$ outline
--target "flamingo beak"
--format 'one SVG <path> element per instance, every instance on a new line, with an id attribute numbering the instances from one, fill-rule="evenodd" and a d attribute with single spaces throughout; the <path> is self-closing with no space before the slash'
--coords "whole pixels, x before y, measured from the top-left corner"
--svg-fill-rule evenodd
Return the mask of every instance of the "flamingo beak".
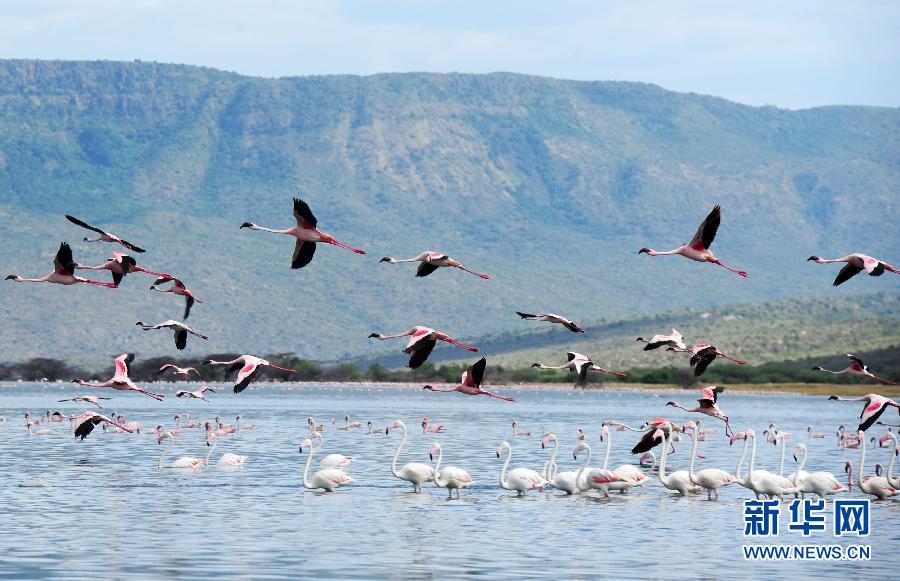
<path id="1" fill-rule="evenodd" d="M 496 453 L 496 457 L 499 458 L 500 456 L 500 454 L 498 450 Z"/>

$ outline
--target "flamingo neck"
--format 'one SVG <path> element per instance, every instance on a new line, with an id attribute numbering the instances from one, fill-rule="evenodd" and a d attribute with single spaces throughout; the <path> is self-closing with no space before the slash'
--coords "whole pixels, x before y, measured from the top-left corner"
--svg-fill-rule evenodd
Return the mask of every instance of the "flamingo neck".
<path id="1" fill-rule="evenodd" d="M 893 445 L 889 445 L 890 453 L 890 460 L 888 465 L 887 474 L 887 482 L 889 486 L 895 486 L 892 481 L 893 480 L 892 473 L 897 454 L 896 455 L 897 443 L 897 438 L 892 432 L 888 432 L 887 435 L 891 440 Z"/>
<path id="2" fill-rule="evenodd" d="M 808 457 L 808 451 L 805 446 L 800 450 L 802 450 L 803 456 L 797 469 L 794 475 L 793 483 L 796 487 L 796 482 L 799 477 L 801 472 L 805 467 Z"/>
<path id="3" fill-rule="evenodd" d="M 781 439 L 781 450 L 779 470 L 779 476 L 783 476 L 784 469 L 785 453 L 785 444 L 786 440 L 783 436 Z"/>
<path id="4" fill-rule="evenodd" d="M 206 464 L 207 468 L 209 467 L 212 454 L 216 447 L 217 443 L 217 438 L 214 433 L 211 432 L 213 438 L 213 442 L 208 453 L 206 457 Z"/>
<path id="5" fill-rule="evenodd" d="M 860 442 L 861 455 L 858 469 L 857 478 L 857 484 L 861 491 L 863 489 L 863 485 L 862 474 L 864 474 L 864 465 L 866 453 L 866 441 L 865 437 L 861 437 L 863 438 L 859 438 Z"/>
<path id="6" fill-rule="evenodd" d="M 400 427 L 402 431 L 402 437 L 393 457 L 391 465 L 391 469 L 392 475 L 399 478 L 397 467 L 397 461 L 400 454 L 405 444 L 407 437 L 407 432 L 405 424 L 401 424 Z"/>
<path id="7" fill-rule="evenodd" d="M 502 467 L 499 478 L 499 483 L 502 489 L 510 490 L 509 483 L 505 478 L 507 469 L 510 462 L 512 452 L 511 447 L 507 442 L 506 446 L 508 453 L 505 461 Z"/>
<path id="8" fill-rule="evenodd" d="M 694 435 L 692 445 L 692 450 L 691 457 L 689 465 L 689 479 L 693 484 L 695 479 L 694 467 L 695 459 L 697 454 L 699 434 L 698 435 L 698 430 L 695 426 L 694 431 Z"/>
<path id="9" fill-rule="evenodd" d="M 544 475 L 546 480 L 551 481 L 554 479 L 557 471 L 555 459 L 557 455 L 559 448 L 559 444 L 558 440 L 554 438 L 554 448 L 551 454 L 550 458 L 545 465 L 545 473 Z"/>
<path id="10" fill-rule="evenodd" d="M 434 469 L 434 482 L 436 486 L 442 487 L 446 486 L 447 482 L 440 479 L 440 474 L 439 469 L 442 459 L 442 447 L 438 446 L 438 457 Z"/>
<path id="11" fill-rule="evenodd" d="M 658 476 L 659 480 L 664 486 L 668 487 L 669 483 L 669 479 L 666 475 L 666 466 L 668 453 L 668 439 L 665 432 L 663 430 L 662 439 L 662 448 L 663 452 L 659 462 L 659 467 Z M 654 456 L 654 465 L 656 461 L 655 454 Z"/>
<path id="12" fill-rule="evenodd" d="M 605 453 L 604 460 L 602 468 L 607 470 L 608 461 L 610 457 L 612 440 L 611 431 L 607 429 L 607 445 Z"/>
<path id="13" fill-rule="evenodd" d="M 163 461 L 165 457 L 170 451 L 174 444 L 174 438 L 168 434 L 169 444 L 163 452 L 159 459 L 158 464 L 158 468 L 157 466 L 158 471 L 161 470 Z"/>
<path id="14" fill-rule="evenodd" d="M 586 481 L 586 473 L 592 456 L 592 452 L 590 446 L 586 444 L 582 444 L 583 448 L 587 450 L 587 456 L 580 469 L 576 477 L 576 487 L 581 491 L 588 491 L 590 488 Z M 581 486 L 583 482 L 586 486 Z"/>

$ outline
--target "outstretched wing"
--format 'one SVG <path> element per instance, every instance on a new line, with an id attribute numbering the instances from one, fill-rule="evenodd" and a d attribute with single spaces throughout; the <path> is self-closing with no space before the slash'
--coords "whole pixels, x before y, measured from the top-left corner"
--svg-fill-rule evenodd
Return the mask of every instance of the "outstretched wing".
<path id="1" fill-rule="evenodd" d="M 119 241 L 122 245 L 132 251 L 144 254 L 145 250 L 125 240 L 120 238 Z"/>
<path id="2" fill-rule="evenodd" d="M 235 394 L 242 392 L 255 378 L 260 371 L 261 367 L 252 363 L 248 363 L 243 367 L 238 375 L 237 380 L 234 386 L 233 390 Z"/>
<path id="3" fill-rule="evenodd" d="M 439 268 L 439 266 L 428 262 L 422 261 L 417 269 L 416 277 L 423 277 L 427 276 L 432 273 Z"/>
<path id="4" fill-rule="evenodd" d="M 839 272 L 833 283 L 833 286 L 838 286 L 845 282 L 862 271 L 863 267 L 850 262 L 845 265 Z"/>
<path id="5" fill-rule="evenodd" d="M 293 198 L 293 213 L 299 227 L 307 229 L 316 228 L 317 220 L 306 202 L 298 198 Z"/>
<path id="6" fill-rule="evenodd" d="M 408 365 L 411 369 L 415 369 L 421 366 L 426 361 L 436 344 L 436 340 L 432 339 L 422 339 L 414 345 Z"/>
<path id="7" fill-rule="evenodd" d="M 99 416 L 91 416 L 80 423 L 76 426 L 74 434 L 76 439 L 84 440 L 102 420 Z"/>
<path id="8" fill-rule="evenodd" d="M 291 268 L 296 269 L 302 268 L 309 264 L 313 258 L 316 248 L 316 244 L 313 242 L 297 239 L 292 259 Z"/>
<path id="9" fill-rule="evenodd" d="M 537 318 L 537 316 L 533 314 L 531 314 L 520 312 L 515 312 L 522 318 L 524 319 L 533 320 Z"/>
<path id="10" fill-rule="evenodd" d="M 724 392 L 724 387 L 718 386 L 710 386 L 702 389 L 702 398 L 709 400 L 716 404 L 718 394 Z"/>
<path id="11" fill-rule="evenodd" d="M 854 367 L 857 371 L 861 371 L 866 369 L 865 365 L 861 359 L 851 354 L 847 354 L 848 359 L 849 359 L 855 364 Z"/>
<path id="12" fill-rule="evenodd" d="M 486 367 L 486 358 L 483 357 L 468 368 L 462 377 L 462 383 L 474 387 L 480 387 Z"/>
<path id="13" fill-rule="evenodd" d="M 62 242 L 55 257 L 54 262 L 55 271 L 57 274 L 74 275 L 74 262 L 71 248 L 68 243 Z"/>
<path id="14" fill-rule="evenodd" d="M 183 329 L 176 329 L 174 333 L 176 348 L 182 350 L 186 347 L 186 343 L 187 337 L 188 332 Z"/>
<path id="15" fill-rule="evenodd" d="M 697 355 L 691 358 L 692 365 L 694 366 L 694 376 L 698 377 L 702 374 L 715 358 L 715 355 L 711 356 Z"/>
<path id="16" fill-rule="evenodd" d="M 187 295 L 186 298 L 186 302 L 184 314 L 185 321 L 189 316 L 191 309 L 195 302 L 195 299 L 191 296 Z"/>
<path id="17" fill-rule="evenodd" d="M 65 215 L 66 219 L 75 224 L 81 227 L 95 232 L 101 234 L 106 234 L 103 230 L 92 226 L 72 216 L 67 214 Z"/>
<path id="18" fill-rule="evenodd" d="M 702 248 L 709 249 L 715 238 L 720 222 L 720 205 L 717 204 L 700 225 L 691 242 L 692 247 L 698 242 L 704 246 Z"/>
<path id="19" fill-rule="evenodd" d="M 657 430 L 651 429 L 645 433 L 635 446 L 631 450 L 632 454 L 644 453 L 650 450 L 661 442 L 661 440 L 653 437 Z"/>
<path id="20" fill-rule="evenodd" d="M 173 368 L 177 367 L 172 364 L 165 364 L 158 370 L 157 375 L 158 378 L 166 369 Z"/>

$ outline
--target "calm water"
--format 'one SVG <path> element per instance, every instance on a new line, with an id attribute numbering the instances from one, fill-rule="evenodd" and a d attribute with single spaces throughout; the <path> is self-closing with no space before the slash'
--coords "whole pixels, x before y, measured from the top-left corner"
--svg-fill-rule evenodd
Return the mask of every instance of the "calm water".
<path id="1" fill-rule="evenodd" d="M 722 490 L 720 502 L 674 496 L 653 479 L 627 496 L 600 497 L 534 493 L 522 499 L 498 487 L 497 445 L 510 437 L 512 419 L 539 434 L 539 421 L 561 437 L 560 470 L 574 470 L 575 426 L 586 429 L 596 457 L 605 449 L 596 432 L 605 417 L 635 423 L 673 411 L 663 405 L 672 395 L 635 392 L 510 391 L 519 399 L 515 404 L 489 399 L 394 388 L 256 385 L 239 396 L 212 393 L 213 402 L 175 400 L 168 384 L 163 404 L 139 395 L 113 393 L 104 411 L 117 411 L 150 429 L 180 413 L 199 419 L 220 415 L 230 423 L 238 413 L 257 427 L 220 440 L 212 461 L 226 450 L 251 456 L 246 468 L 189 473 L 155 468 L 162 447 L 150 435 L 104 434 L 98 428 L 85 442 L 75 442 L 66 424 L 53 424 L 49 435 L 26 437 L 23 412 L 42 412 L 49 407 L 75 413 L 87 407 L 55 401 L 81 392 L 66 384 L 0 386 L 0 450 L 0 503 L 4 513 L 0 534 L 0 578 L 70 577 L 85 578 L 196 578 L 211 575 L 254 579 L 329 576 L 430 578 L 469 575 L 495 579 L 521 577 L 649 577 L 741 575 L 760 578 L 796 574 L 832 577 L 879 575 L 893 569 L 900 542 L 900 501 L 873 503 L 872 562 L 750 564 L 741 560 L 742 502 L 750 493 L 734 484 Z M 389 463 L 401 434 L 367 435 L 364 430 L 328 434 L 323 453 L 340 452 L 358 459 L 350 471 L 359 483 L 330 494 L 304 490 L 300 478 L 306 455 L 297 454 L 308 414 L 326 423 L 347 413 L 364 424 L 370 419 L 380 426 L 402 418 L 411 429 L 401 462 L 426 461 L 432 440 L 443 444 L 446 463 L 467 469 L 477 483 L 458 500 L 447 501 L 445 490 L 426 485 L 424 494 L 411 494 L 408 484 L 391 477 Z M 817 397 L 726 394 L 720 401 L 738 430 L 753 427 L 760 433 L 772 420 L 810 446 L 809 470 L 827 469 L 840 475 L 845 458 L 858 459 L 858 451 L 839 452 L 832 433 L 840 422 L 851 425 L 859 409 Z M 734 469 L 738 452 L 721 432 L 701 445 L 706 458 L 698 466 Z M 546 458 L 538 436 L 513 439 L 513 466 L 541 469 Z M 202 429 L 185 431 L 169 457 L 206 455 Z M 636 461 L 628 452 L 637 435 L 614 431 L 611 465 Z M 757 466 L 777 470 L 778 449 L 766 444 L 758 449 Z M 447 426 L 447 433 L 423 435 L 418 427 L 423 415 Z M 778 542 L 801 542 L 801 535 L 788 531 L 785 507 Z M 808 440 L 801 434 L 808 423 L 830 435 L 825 440 Z M 825 533 L 814 533 L 809 543 L 852 543 Z M 687 448 L 670 458 L 670 469 L 686 468 Z M 886 461 L 886 452 L 869 450 L 868 466 Z M 681 411 L 668 416 L 682 423 L 690 417 Z M 689 392 L 678 395 L 686 405 L 696 396 Z"/>

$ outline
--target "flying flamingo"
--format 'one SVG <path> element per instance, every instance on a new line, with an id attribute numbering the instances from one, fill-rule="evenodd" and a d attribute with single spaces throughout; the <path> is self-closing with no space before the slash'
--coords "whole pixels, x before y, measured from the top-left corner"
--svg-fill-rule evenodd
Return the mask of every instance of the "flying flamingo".
<path id="1" fill-rule="evenodd" d="M 712 496 L 714 492 L 717 500 L 718 498 L 718 491 L 722 486 L 726 486 L 733 483 L 737 480 L 736 476 L 728 473 L 723 470 L 714 468 L 705 469 L 695 473 L 694 468 L 695 458 L 697 454 L 698 440 L 696 436 L 697 427 L 695 423 L 689 421 L 683 427 L 683 431 L 694 430 L 695 434 L 693 438 L 692 451 L 689 469 L 689 477 L 692 484 L 699 486 L 707 491 L 708 495 L 708 500 L 713 500 Z"/>
<path id="2" fill-rule="evenodd" d="M 158 276 L 170 277 L 170 275 L 149 270 L 137 265 L 136 260 L 132 257 L 124 253 L 117 251 L 112 251 L 113 257 L 108 259 L 105 263 L 95 266 L 89 266 L 78 263 L 74 264 L 76 269 L 97 270 L 110 270 L 114 283 L 117 287 L 128 273 L 132 272 L 141 272 Z"/>
<path id="3" fill-rule="evenodd" d="M 845 398 L 835 395 L 830 396 L 829 400 L 843 401 L 847 402 L 864 401 L 865 405 L 860 415 L 860 422 L 858 428 L 858 432 L 863 432 L 873 425 L 881 416 L 887 408 L 892 406 L 898 409 L 898 413 L 900 413 L 900 404 L 886 397 L 876 394 L 870 394 L 856 398 Z"/>
<path id="4" fill-rule="evenodd" d="M 193 391 L 179 390 L 175 393 L 177 398 L 185 397 L 199 399 L 207 402 L 211 401 L 205 398 L 203 394 L 208 391 L 213 393 L 217 393 L 216 390 L 207 386 L 203 386 Z"/>
<path id="5" fill-rule="evenodd" d="M 682 349 L 675 347 L 668 347 L 666 351 L 672 351 L 692 354 L 689 361 L 690 366 L 694 367 L 694 376 L 698 378 L 717 357 L 722 357 L 740 365 L 746 364 L 746 361 L 733 358 L 730 356 L 720 351 L 714 346 L 704 343 L 694 345 L 689 349 Z"/>
<path id="6" fill-rule="evenodd" d="M 900 270 L 895 269 L 888 264 L 873 257 L 858 253 L 854 253 L 842 258 L 832 259 L 824 259 L 815 255 L 808 258 L 807 261 L 813 261 L 821 264 L 842 262 L 847 263 L 839 272 L 837 276 L 833 282 L 833 286 L 838 286 L 850 279 L 864 270 L 871 276 L 881 276 L 886 270 L 896 274 L 900 274 Z"/>
<path id="7" fill-rule="evenodd" d="M 69 401 L 76 402 L 81 402 L 90 403 L 98 408 L 103 409 L 99 402 L 99 400 L 107 400 L 112 399 L 108 397 L 104 397 L 89 395 L 81 395 L 68 399 L 58 400 L 58 402 L 65 402 Z"/>
<path id="8" fill-rule="evenodd" d="M 240 393 L 254 380 L 262 367 L 269 367 L 283 372 L 292 373 L 296 372 L 296 370 L 277 366 L 264 359 L 250 355 L 241 355 L 230 361 L 217 361 L 210 359 L 205 361 L 203 365 L 229 365 L 228 373 L 240 369 L 233 389 L 234 393 Z"/>
<path id="9" fill-rule="evenodd" d="M 864 435 L 860 429 L 858 436 L 861 443 L 861 453 L 859 465 L 859 471 L 857 475 L 857 485 L 865 494 L 869 494 L 875 496 L 881 500 L 898 494 L 898 490 L 892 486 L 887 477 L 879 476 L 863 477 L 866 452 L 866 447 Z M 848 483 L 852 483 L 852 463 L 848 460 L 845 465 L 845 470 L 848 474 Z M 890 459 L 888 472 L 891 473 L 896 455 L 895 450 L 889 451 Z"/>
<path id="10" fill-rule="evenodd" d="M 84 386 L 98 388 L 109 388 L 122 391 L 134 391 L 148 396 L 160 401 L 163 399 L 164 395 L 149 392 L 139 388 L 132 382 L 128 375 L 129 371 L 128 366 L 134 359 L 135 355 L 132 353 L 124 353 L 115 358 L 115 372 L 113 378 L 103 383 L 97 384 L 88 383 L 81 379 L 73 379 L 72 382 L 77 383 Z"/>
<path id="11" fill-rule="evenodd" d="M 440 468 L 443 456 L 441 444 L 433 443 L 429 457 L 430 461 L 434 461 L 434 454 L 438 455 L 434 468 L 434 477 L 433 481 L 436 486 L 447 488 L 448 492 L 448 500 L 452 498 L 452 491 L 456 490 L 458 500 L 460 495 L 460 489 L 472 486 L 474 482 L 466 470 L 452 466 L 445 466 L 442 471 Z"/>
<path id="12" fill-rule="evenodd" d="M 584 333 L 585 331 L 570 320 L 562 316 L 551 313 L 544 313 L 536 315 L 520 312 L 515 312 L 522 318 L 528 320 L 533 320 L 549 322 L 563 325 L 567 329 L 575 333 Z"/>
<path id="13" fill-rule="evenodd" d="M 187 289 L 182 281 L 169 275 L 161 275 L 150 288 L 151 291 L 166 293 L 171 293 L 185 297 L 185 308 L 183 318 L 185 321 L 189 316 L 191 309 L 195 302 L 203 304 L 203 302 L 195 297 L 193 293 Z M 159 289 L 158 285 L 164 284 L 172 281 L 173 285 L 167 289 Z"/>
<path id="14" fill-rule="evenodd" d="M 157 373 L 157 377 L 158 377 L 167 370 L 170 369 L 174 370 L 174 375 L 180 375 L 185 378 L 189 377 L 190 372 L 195 372 L 199 377 L 200 373 L 196 368 L 192 367 L 182 368 L 170 363 L 168 363 L 161 366 Z"/>
<path id="15" fill-rule="evenodd" d="M 97 239 L 91 239 L 84 236 L 84 242 L 98 242 L 100 241 L 114 243 L 118 243 L 130 250 L 135 252 L 142 253 L 146 251 L 117 236 L 90 225 L 68 214 L 65 216 L 67 220 L 81 227 L 92 231 L 100 235 Z"/>
<path id="16" fill-rule="evenodd" d="M 719 205 L 715 205 L 713 209 L 699 227 L 691 242 L 670 251 L 660 252 L 646 247 L 639 250 L 639 254 L 646 253 L 651 256 L 672 255 L 678 254 L 695 261 L 712 263 L 723 267 L 743 277 L 748 277 L 747 272 L 726 265 L 716 258 L 709 249 L 715 238 L 721 217 L 721 209 Z"/>
<path id="17" fill-rule="evenodd" d="M 307 458 L 302 478 L 304 487 L 308 489 L 316 489 L 320 488 L 328 492 L 333 492 L 337 488 L 349 485 L 356 481 L 345 471 L 337 468 L 327 468 L 321 469 L 314 473 L 311 480 L 307 479 L 313 456 L 322 447 L 324 440 L 320 433 L 315 435 L 319 440 L 318 446 L 313 447 L 311 439 L 305 439 L 301 444 L 299 450 L 302 455 L 304 447 L 310 450 Z"/>
<path id="18" fill-rule="evenodd" d="M 445 428 L 443 424 L 439 424 L 431 425 L 428 417 L 424 417 L 421 424 L 422 425 L 423 433 L 443 433 Z"/>
<path id="19" fill-rule="evenodd" d="M 460 384 L 447 389 L 441 389 L 428 385 L 423 386 L 423 389 L 437 392 L 457 392 L 468 395 L 483 395 L 507 401 L 516 401 L 511 397 L 504 397 L 485 390 L 481 386 L 486 365 L 486 359 L 482 358 L 472 365 L 463 373 Z"/>
<path id="20" fill-rule="evenodd" d="M 77 416 L 69 416 L 73 423 L 75 437 L 83 440 L 93 431 L 94 427 L 102 423 L 110 424 L 125 432 L 132 433 L 132 430 L 121 424 L 103 415 L 92 412 L 86 412 Z"/>
<path id="21" fill-rule="evenodd" d="M 192 334 L 204 340 L 208 340 L 208 337 L 197 332 L 182 322 L 171 320 L 167 320 L 163 322 L 155 325 L 147 325 L 140 321 L 135 324 L 141 327 L 144 331 L 150 330 L 168 328 L 173 330 L 176 348 L 182 351 L 186 346 L 187 337 L 188 333 Z"/>
<path id="22" fill-rule="evenodd" d="M 413 492 L 422 492 L 422 484 L 426 482 L 431 482 L 434 478 L 435 471 L 431 466 L 421 463 L 414 462 L 405 464 L 398 470 L 397 465 L 397 461 L 407 439 L 407 431 L 405 423 L 400 420 L 397 420 L 385 428 L 386 435 L 392 429 L 400 429 L 402 432 L 402 438 L 393 457 L 390 468 L 393 476 L 411 483 L 413 487 Z"/>
<path id="23" fill-rule="evenodd" d="M 621 377 L 627 377 L 627 374 L 607 370 L 594 365 L 589 358 L 582 354 L 574 352 L 567 352 L 567 363 L 557 366 L 549 366 L 539 363 L 533 363 L 531 367 L 541 369 L 568 369 L 572 372 L 577 373 L 578 381 L 576 386 L 584 388 L 586 384 L 588 371 L 595 371 L 615 375 Z"/>
<path id="24" fill-rule="evenodd" d="M 673 432 L 677 433 L 681 431 L 681 426 L 675 424 L 664 418 L 653 418 L 644 424 L 647 428 L 638 429 L 613 420 L 605 420 L 602 425 L 615 425 L 620 428 L 643 433 L 643 435 L 636 445 L 631 449 L 631 454 L 642 454 L 648 452 L 662 442 L 656 432 L 661 429 L 668 436 Z M 676 451 L 674 445 L 670 440 L 671 451 L 668 454 L 672 454 Z"/>
<path id="25" fill-rule="evenodd" d="M 457 261 L 442 253 L 431 251 L 426 251 L 412 258 L 400 260 L 390 257 L 383 257 L 380 262 L 385 262 L 391 264 L 421 262 L 417 270 L 416 277 L 423 277 L 427 276 L 439 268 L 444 267 L 454 267 L 477 276 L 483 279 L 489 279 L 489 275 L 475 272 L 464 267 Z"/>
<path id="26" fill-rule="evenodd" d="M 77 276 L 73 273 L 77 264 L 73 261 L 71 248 L 68 243 L 62 241 L 54 259 L 54 270 L 43 277 L 37 278 L 24 278 L 18 275 L 11 274 L 6 277 L 6 280 L 12 280 L 16 282 L 25 282 L 38 283 L 45 282 L 64 285 L 71 285 L 79 283 L 85 283 L 108 288 L 116 288 L 115 284 L 88 279 Z"/>
<path id="27" fill-rule="evenodd" d="M 216 465 L 220 467 L 236 467 L 243 466 L 249 456 L 236 454 L 229 452 L 225 452 L 220 458 Z M 210 458 L 217 444 L 218 438 L 212 428 L 212 421 L 206 420 L 205 425 L 207 446 L 210 446 L 205 462 L 209 467 Z"/>
<path id="28" fill-rule="evenodd" d="M 549 484 L 547 480 L 536 471 L 526 468 L 517 468 L 512 470 L 507 474 L 507 469 L 511 459 L 512 452 L 510 444 L 504 440 L 496 450 L 496 454 L 499 459 L 502 450 L 506 449 L 508 453 L 505 461 L 500 472 L 499 481 L 501 488 L 508 490 L 515 490 L 518 496 L 523 496 L 528 490 L 538 490 L 543 491 L 544 487 Z"/>
<path id="29" fill-rule="evenodd" d="M 726 435 L 731 437 L 732 433 L 728 417 L 717 405 L 717 400 L 718 394 L 724 392 L 724 387 L 718 386 L 708 386 L 702 390 L 702 397 L 698 400 L 699 406 L 689 409 L 673 401 L 667 402 L 666 406 L 672 406 L 691 413 L 701 413 L 723 420 L 726 426 Z"/>
<path id="30" fill-rule="evenodd" d="M 410 336 L 403 352 L 411 355 L 408 365 L 411 369 L 416 369 L 426 361 L 438 340 L 447 342 L 472 352 L 478 352 L 478 348 L 463 344 L 443 333 L 424 326 L 415 326 L 407 331 L 393 335 L 386 335 L 379 333 L 371 333 L 368 337 L 382 340 Z"/>
<path id="31" fill-rule="evenodd" d="M 672 329 L 672 333 L 668 335 L 660 334 L 653 335 L 649 340 L 639 336 L 635 341 L 647 343 L 647 344 L 644 348 L 645 351 L 654 350 L 664 346 L 674 347 L 681 350 L 687 350 L 686 346 L 683 341 L 683 335 L 675 329 Z"/>
<path id="32" fill-rule="evenodd" d="M 192 422 L 190 418 L 190 414 L 186 414 L 186 423 L 182 424 L 180 428 L 189 429 L 193 429 L 201 427 L 199 422 Z"/>
<path id="33" fill-rule="evenodd" d="M 512 424 L 513 437 L 530 437 L 532 433 L 528 430 L 521 430 L 517 429 L 518 427 L 518 421 L 513 419 Z"/>
<path id="34" fill-rule="evenodd" d="M 851 365 L 843 370 L 835 371 L 828 370 L 818 366 L 814 367 L 812 370 L 830 373 L 835 375 L 842 374 L 849 374 L 864 377 L 868 377 L 880 382 L 892 385 L 900 385 L 900 383 L 895 382 L 873 375 L 868 369 L 861 359 L 851 354 L 847 354 L 848 359 L 851 361 Z"/>
<path id="35" fill-rule="evenodd" d="M 824 498 L 828 495 L 835 494 L 842 492 L 847 492 L 848 488 L 841 484 L 832 473 L 824 471 L 810 473 L 806 473 L 803 469 L 806 465 L 808 453 L 807 447 L 801 443 L 794 447 L 793 452 L 794 461 L 798 461 L 798 455 L 802 453 L 802 460 L 798 468 L 789 478 L 801 490 L 801 496 L 805 493 L 817 494 L 820 498 Z"/>
<path id="36" fill-rule="evenodd" d="M 320 231 L 316 228 L 317 220 L 308 205 L 299 198 L 293 198 L 293 212 L 297 225 L 287 229 L 280 230 L 265 228 L 249 222 L 244 222 L 240 228 L 246 228 L 273 233 L 290 235 L 296 238 L 296 242 L 291 265 L 292 270 L 302 268 L 311 262 L 316 249 L 316 243 L 322 243 L 334 245 L 359 254 L 365 254 L 365 252 L 339 242 L 329 234 Z"/>

